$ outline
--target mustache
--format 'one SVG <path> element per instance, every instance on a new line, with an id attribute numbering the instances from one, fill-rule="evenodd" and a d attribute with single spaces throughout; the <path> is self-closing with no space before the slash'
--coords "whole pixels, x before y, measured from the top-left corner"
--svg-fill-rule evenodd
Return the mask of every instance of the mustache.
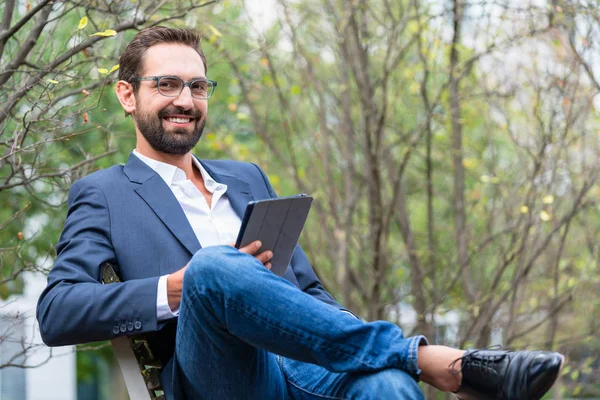
<path id="1" fill-rule="evenodd" d="M 186 110 L 179 107 L 167 107 L 158 112 L 158 118 L 162 118 L 168 115 L 175 114 L 184 115 L 189 116 L 197 120 L 201 119 L 203 115 L 199 110 Z"/>

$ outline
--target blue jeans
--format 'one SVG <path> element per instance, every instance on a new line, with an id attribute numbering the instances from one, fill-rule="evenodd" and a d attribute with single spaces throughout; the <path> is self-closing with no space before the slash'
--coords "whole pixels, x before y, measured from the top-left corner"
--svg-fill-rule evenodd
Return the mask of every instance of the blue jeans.
<path id="1" fill-rule="evenodd" d="M 187 399 L 261 399 L 424 399 L 417 382 L 420 371 L 417 366 L 417 347 L 426 340 L 421 336 L 404 338 L 401 329 L 392 323 L 381 321 L 366 323 L 301 291 L 289 282 L 273 274 L 253 257 L 226 246 L 204 248 L 194 255 L 185 274 L 177 333 L 176 350 L 183 390 Z"/>

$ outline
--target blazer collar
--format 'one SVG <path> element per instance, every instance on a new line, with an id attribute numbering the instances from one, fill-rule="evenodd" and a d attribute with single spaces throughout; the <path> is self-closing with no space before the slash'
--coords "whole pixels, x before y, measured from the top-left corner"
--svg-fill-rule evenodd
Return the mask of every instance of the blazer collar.
<path id="1" fill-rule="evenodd" d="M 132 152 L 129 156 L 128 160 L 124 167 L 124 172 L 131 182 L 138 183 L 143 183 L 152 178 L 156 173 L 153 169 L 148 166 L 136 156 Z"/>
<path id="2" fill-rule="evenodd" d="M 227 185 L 227 190 L 226 194 L 229 201 L 237 215 L 241 218 L 249 201 L 254 200 L 254 198 L 249 183 L 237 177 L 231 169 L 222 165 L 222 162 L 199 160 L 202 165 L 207 171 L 216 181 Z"/>
<path id="3" fill-rule="evenodd" d="M 176 238 L 193 254 L 201 248 L 195 234 L 175 196 L 160 175 L 133 154 L 131 153 L 123 171 L 130 181 L 140 185 L 135 190 L 167 227 Z M 247 182 L 235 176 L 233 171 L 219 163 L 199 160 L 202 165 L 216 181 L 228 185 L 226 194 L 234 211 L 241 219 L 249 201 L 254 199 L 250 186 Z"/>

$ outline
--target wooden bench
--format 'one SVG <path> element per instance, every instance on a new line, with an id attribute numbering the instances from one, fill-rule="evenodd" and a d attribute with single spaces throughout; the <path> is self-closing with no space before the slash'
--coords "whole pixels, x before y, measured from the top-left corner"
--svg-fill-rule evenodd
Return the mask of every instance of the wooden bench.
<path id="1" fill-rule="evenodd" d="M 153 355 L 148 342 L 143 334 L 128 336 L 122 336 L 111 340 L 111 344 L 115 353 L 126 385 L 130 400 L 164 400 L 165 398 L 161 387 L 160 376 L 163 366 Z M 104 263 L 101 267 L 102 279 L 102 283 L 109 284 L 121 282 L 116 269 L 111 263 Z"/>

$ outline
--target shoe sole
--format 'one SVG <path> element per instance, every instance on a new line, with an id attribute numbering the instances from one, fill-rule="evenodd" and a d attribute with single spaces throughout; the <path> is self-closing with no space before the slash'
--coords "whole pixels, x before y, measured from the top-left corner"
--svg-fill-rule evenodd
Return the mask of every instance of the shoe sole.
<path id="1" fill-rule="evenodd" d="M 542 398 L 552 387 L 561 373 L 565 365 L 565 359 L 564 355 L 561 354 L 561 362 L 558 371 L 553 379 L 537 393 L 530 399 L 533 400 L 538 400 Z"/>

